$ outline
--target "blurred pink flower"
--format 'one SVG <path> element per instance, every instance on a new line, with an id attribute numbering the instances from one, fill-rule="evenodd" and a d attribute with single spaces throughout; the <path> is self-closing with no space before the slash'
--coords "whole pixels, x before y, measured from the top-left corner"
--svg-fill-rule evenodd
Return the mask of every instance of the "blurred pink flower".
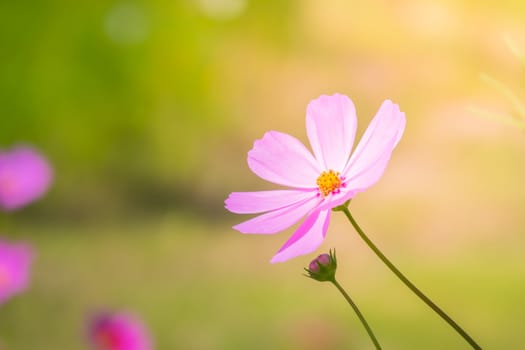
<path id="1" fill-rule="evenodd" d="M 27 244 L 17 243 L 9 243 L 1 239 L 0 240 L 0 304 L 4 302 L 12 296 L 25 290 L 29 282 L 29 273 L 33 255 L 32 250 Z"/>
<path id="2" fill-rule="evenodd" d="M 0 151 L 0 208 L 6 211 L 11 211 L 22 207 L 38 199 L 46 193 L 52 180 L 52 171 L 50 166 L 45 158 L 35 150 L 26 146 L 19 146 L 7 151 Z"/>
<path id="3" fill-rule="evenodd" d="M 130 314 L 120 313 L 101 313 L 94 317 L 89 324 L 89 332 L 88 334 L 90 342 L 95 350 L 149 350 L 153 349 L 150 337 L 145 327 L 140 320 Z"/>
<path id="4" fill-rule="evenodd" d="M 329 224 L 331 209 L 344 203 L 358 193 L 365 190 L 379 180 L 385 169 L 393 150 L 402 136 L 405 126 L 405 114 L 399 110 L 399 106 L 388 100 L 384 101 L 362 137 L 356 148 L 352 151 L 357 125 L 354 103 L 345 95 L 335 94 L 331 96 L 323 95 L 309 103 L 306 114 L 306 128 L 313 154 L 297 139 L 287 134 L 274 131 L 267 132 L 262 139 L 255 141 L 252 149 L 248 154 L 248 165 L 255 174 L 268 181 L 291 188 L 282 190 L 231 193 L 225 202 L 225 208 L 234 213 L 245 214 L 264 213 L 233 227 L 243 233 L 272 234 L 288 228 L 305 216 L 307 217 L 272 259 L 271 262 L 282 262 L 297 256 L 313 252 L 323 241 Z"/>

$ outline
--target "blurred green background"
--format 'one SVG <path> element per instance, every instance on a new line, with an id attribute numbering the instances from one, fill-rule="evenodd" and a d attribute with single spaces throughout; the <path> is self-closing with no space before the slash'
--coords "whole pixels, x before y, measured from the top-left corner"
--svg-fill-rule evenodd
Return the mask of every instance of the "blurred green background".
<path id="1" fill-rule="evenodd" d="M 307 103 L 321 94 L 346 93 L 356 102 L 361 134 L 383 100 L 389 98 L 400 104 L 408 119 L 405 134 L 379 184 L 354 199 L 350 207 L 358 221 L 383 251 L 421 288 L 488 349 L 518 349 L 523 347 L 525 318 L 525 218 L 523 214 L 525 199 L 525 136 L 522 131 L 469 112 L 469 106 L 509 116 L 514 110 L 504 95 L 479 79 L 481 71 L 503 82 L 525 102 L 523 67 L 504 41 L 511 37 L 525 52 L 525 6 L 522 1 L 314 1 L 213 0 L 95 1 L 34 0 L 0 2 L 0 138 L 3 149 L 21 141 L 35 145 L 50 158 L 57 174 L 51 191 L 44 199 L 19 212 L 2 215 L 2 233 L 11 239 L 30 241 L 38 252 L 31 289 L 0 307 L 0 346 L 1 350 L 86 349 L 84 338 L 85 316 L 101 308 L 129 310 L 144 318 L 159 349 L 366 349 L 373 347 L 354 314 L 333 288 L 301 277 L 302 270 L 316 254 L 273 266 L 267 263 L 292 230 L 272 236 L 242 236 L 230 227 L 247 218 L 227 213 L 222 204 L 229 192 L 273 188 L 249 172 L 245 157 L 254 140 L 270 129 L 287 132 L 305 141 L 304 116 Z M 359 239 L 342 215 L 335 214 L 320 253 L 336 246 L 340 263 L 338 277 L 361 308 L 385 349 L 468 349 L 467 344 L 395 279 Z"/>

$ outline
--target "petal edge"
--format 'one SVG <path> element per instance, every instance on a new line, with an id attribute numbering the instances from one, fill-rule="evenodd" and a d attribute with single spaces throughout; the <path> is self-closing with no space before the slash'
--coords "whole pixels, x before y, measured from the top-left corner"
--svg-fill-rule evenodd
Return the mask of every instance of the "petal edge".
<path id="1" fill-rule="evenodd" d="M 331 169 L 335 171 L 342 172 L 348 160 L 353 144 L 357 127 L 357 119 L 354 105 L 350 98 L 341 94 L 335 94 L 331 96 L 323 95 L 307 104 L 306 121 L 307 134 L 315 156 L 319 163 L 327 170 Z"/>
<path id="2" fill-rule="evenodd" d="M 276 210 L 284 207 L 289 206 L 311 197 L 313 196 L 309 191 L 287 190 L 273 190 L 269 191 L 241 192 L 232 192 L 225 201 L 225 208 L 233 213 L 242 214 L 250 214 L 259 213 Z"/>
<path id="3" fill-rule="evenodd" d="M 270 131 L 264 134 L 263 138 L 256 140 L 253 147 L 248 154 L 248 165 L 253 172 L 260 177 L 268 181 L 281 185 L 297 188 L 309 189 L 315 187 L 315 182 L 320 170 L 315 160 L 311 154 L 301 142 L 293 136 L 283 133 L 275 131 Z"/>
<path id="4" fill-rule="evenodd" d="M 308 216 L 305 220 L 295 232 L 279 250 L 271 260 L 270 263 L 283 262 L 301 255 L 309 254 L 319 247 L 324 240 L 329 224 L 331 212 L 330 210 L 320 210 L 322 211 L 317 211 Z"/>
<path id="5" fill-rule="evenodd" d="M 318 200 L 313 192 L 312 195 L 313 197 L 291 205 L 272 211 L 260 215 L 232 227 L 241 233 L 250 234 L 271 234 L 279 232 L 288 228 L 294 224 L 318 205 Z"/>

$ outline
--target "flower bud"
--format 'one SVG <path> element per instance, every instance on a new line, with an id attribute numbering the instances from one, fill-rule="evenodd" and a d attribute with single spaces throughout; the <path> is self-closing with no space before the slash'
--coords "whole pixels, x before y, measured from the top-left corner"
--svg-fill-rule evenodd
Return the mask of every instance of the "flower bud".
<path id="1" fill-rule="evenodd" d="M 335 274 L 337 267 L 337 263 L 335 253 L 335 249 L 334 251 L 330 250 L 329 254 L 323 254 L 319 255 L 316 259 L 312 260 L 308 268 L 304 268 L 308 273 L 307 277 L 309 277 L 318 281 L 331 281 L 335 279 Z"/>

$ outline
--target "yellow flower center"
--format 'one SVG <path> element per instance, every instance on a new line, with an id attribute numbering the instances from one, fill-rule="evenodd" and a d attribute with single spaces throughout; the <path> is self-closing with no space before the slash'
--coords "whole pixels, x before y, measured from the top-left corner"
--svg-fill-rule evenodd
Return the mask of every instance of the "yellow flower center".
<path id="1" fill-rule="evenodd" d="M 343 182 L 343 178 L 339 176 L 340 173 L 332 170 L 328 170 L 321 173 L 321 175 L 317 178 L 316 183 L 319 189 L 319 193 L 324 197 L 331 193 L 338 193 L 341 186 L 344 186 Z"/>

